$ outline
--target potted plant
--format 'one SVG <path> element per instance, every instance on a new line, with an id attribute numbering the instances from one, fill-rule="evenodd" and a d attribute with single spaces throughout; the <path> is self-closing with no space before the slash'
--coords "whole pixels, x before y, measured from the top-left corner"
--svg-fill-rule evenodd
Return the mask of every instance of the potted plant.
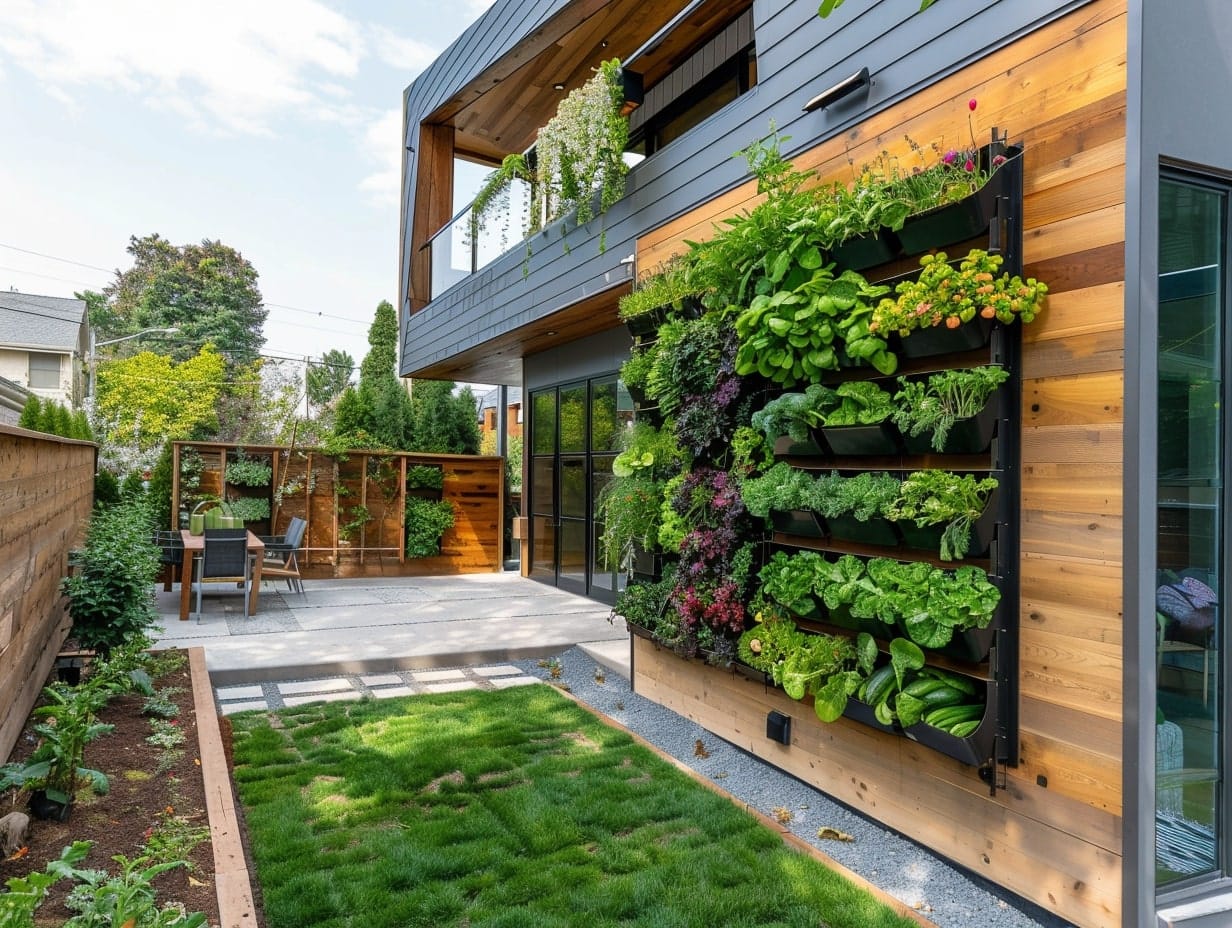
<path id="1" fill-rule="evenodd" d="M 833 264 L 823 265 L 819 255 L 804 265 L 812 274 L 792 289 L 781 288 L 769 293 L 759 293 L 736 319 L 739 348 L 736 357 L 736 373 L 743 375 L 756 374 L 789 388 L 800 382 L 817 381 L 825 371 L 837 370 L 840 366 L 838 350 L 842 339 L 837 323 L 844 317 L 888 291 L 887 287 L 871 285 L 857 273 L 847 270 L 835 276 Z M 886 368 L 882 373 L 892 373 L 897 363 L 892 354 L 879 359 Z"/>
<path id="2" fill-rule="evenodd" d="M 268 519 L 270 515 L 270 500 L 265 497 L 245 497 L 241 496 L 228 501 L 227 506 L 232 517 L 243 523 Z"/>
<path id="3" fill-rule="evenodd" d="M 653 639 L 667 608 L 667 601 L 675 580 L 670 567 L 662 579 L 651 582 L 631 582 L 617 595 L 610 619 L 620 616 L 624 619 L 631 634 L 641 637 Z"/>
<path id="4" fill-rule="evenodd" d="M 620 298 L 617 311 L 633 337 L 641 338 L 653 335 L 661 324 L 674 314 L 689 316 L 699 315 L 702 308 L 698 299 L 700 291 L 691 278 L 693 266 L 686 254 L 673 257 L 654 273 L 639 280 L 630 293 Z"/>
<path id="5" fill-rule="evenodd" d="M 408 464 L 406 470 L 406 485 L 408 494 L 427 499 L 440 499 L 444 480 L 443 468 L 436 465 Z"/>
<path id="6" fill-rule="evenodd" d="M 821 617 L 820 603 L 815 594 L 819 571 L 824 558 L 815 551 L 799 551 L 790 555 L 778 550 L 762 568 L 758 575 L 761 585 L 758 593 L 803 618 L 816 619 Z"/>
<path id="7" fill-rule="evenodd" d="M 900 480 L 886 472 L 864 472 L 845 478 L 836 471 L 814 480 L 811 507 L 823 515 L 831 535 L 844 540 L 881 545 L 897 545 L 900 539 L 894 525 L 885 518 L 885 512 L 899 496 Z"/>
<path id="8" fill-rule="evenodd" d="M 895 288 L 897 298 L 884 298 L 875 309 L 870 329 L 883 335 L 897 334 L 901 340 L 900 351 L 907 357 L 921 357 L 942 353 L 970 350 L 986 344 L 994 320 L 1010 325 L 1016 318 L 1025 324 L 1034 320 L 1047 293 L 1047 286 L 1036 280 L 1000 272 L 1004 257 L 974 248 L 956 267 L 950 263 L 945 252 L 921 256 L 920 262 L 922 269 L 917 279 L 901 281 Z"/>
<path id="9" fill-rule="evenodd" d="M 635 547 L 646 553 L 653 552 L 657 547 L 663 492 L 662 484 L 650 477 L 631 475 L 610 481 L 600 492 L 596 510 L 596 521 L 603 522 L 603 531 L 600 542 L 604 564 L 610 569 L 627 570 L 634 560 Z M 642 565 L 641 573 L 656 573 L 654 565 Z"/>
<path id="10" fill-rule="evenodd" d="M 30 809 L 37 818 L 67 821 L 78 787 L 88 784 L 99 794 L 106 794 L 110 783 L 104 773 L 83 766 L 86 744 L 115 729 L 113 725 L 96 722 L 95 703 L 79 688 L 56 685 L 43 688 L 46 703 L 33 711 L 32 716 L 44 720 L 33 725 L 33 731 L 42 740 L 24 764 L 10 764 L 0 769 L 0 790 L 13 786 L 31 789 Z"/>
<path id="11" fill-rule="evenodd" d="M 925 380 L 899 377 L 900 389 L 895 396 L 892 420 L 902 435 L 907 452 L 924 454 L 930 450 L 942 453 L 981 453 L 988 449 L 996 426 L 997 408 L 989 400 L 1010 375 L 1003 367 L 989 365 L 970 369 L 959 368 L 932 374 Z"/>
<path id="12" fill-rule="evenodd" d="M 793 455 L 820 455 L 823 447 L 811 438 L 811 429 L 819 424 L 825 413 L 839 402 L 833 390 L 821 384 L 811 384 L 802 392 L 787 392 L 769 401 L 758 411 L 752 415 L 751 426 L 763 433 L 768 441 L 775 444 L 776 450 L 781 449 L 781 453 Z M 789 439 L 784 442 L 779 442 L 783 438 Z"/>
<path id="13" fill-rule="evenodd" d="M 799 536 L 820 538 L 825 536 L 825 528 L 811 509 L 813 478 L 807 471 L 794 468 L 785 462 L 778 462 L 761 476 L 746 478 L 741 485 L 741 496 L 748 513 L 754 517 L 770 520 L 776 531 Z"/>
<path id="14" fill-rule="evenodd" d="M 226 482 L 230 484 L 254 487 L 268 486 L 272 478 L 272 467 L 268 461 L 248 457 L 243 449 L 239 448 L 228 462 L 225 471 Z"/>
<path id="15" fill-rule="evenodd" d="M 995 508 L 989 504 L 991 495 L 999 485 L 995 477 L 977 478 L 971 474 L 961 475 L 942 470 L 924 470 L 909 474 L 901 483 L 898 498 L 884 511 L 887 518 L 896 522 L 907 544 L 912 547 L 939 550 L 941 560 L 954 560 L 981 554 L 987 550 L 995 524 Z"/>
<path id="16" fill-rule="evenodd" d="M 405 554 L 407 558 L 429 557 L 439 555 L 441 540 L 445 532 L 454 525 L 455 515 L 453 504 L 448 500 L 431 501 L 412 497 L 406 500 L 405 519 Z"/>
<path id="17" fill-rule="evenodd" d="M 853 455 L 894 454 L 900 450 L 900 436 L 889 420 L 893 410 L 892 396 L 873 381 L 850 381 L 841 384 L 834 391 L 836 404 L 820 417 L 820 436 L 832 453 L 839 456 Z"/>

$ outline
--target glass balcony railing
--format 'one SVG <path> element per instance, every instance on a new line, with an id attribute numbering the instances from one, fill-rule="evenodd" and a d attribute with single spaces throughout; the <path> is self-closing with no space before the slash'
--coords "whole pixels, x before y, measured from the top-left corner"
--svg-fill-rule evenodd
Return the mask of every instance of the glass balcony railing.
<path id="1" fill-rule="evenodd" d="M 508 208 L 499 207 L 491 210 L 478 228 L 472 228 L 472 204 L 468 204 L 429 240 L 431 271 L 430 298 L 434 300 L 454 285 L 493 261 L 527 238 L 529 227 L 530 184 L 516 179 L 510 188 Z"/>

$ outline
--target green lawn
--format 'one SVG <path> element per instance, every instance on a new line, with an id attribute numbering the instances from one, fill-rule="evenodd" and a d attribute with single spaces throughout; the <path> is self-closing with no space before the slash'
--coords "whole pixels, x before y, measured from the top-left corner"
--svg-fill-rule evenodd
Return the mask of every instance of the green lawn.
<path id="1" fill-rule="evenodd" d="M 810 926 L 870 928 L 913 925 L 812 859 L 791 850 L 769 829 L 544 685 L 494 692 L 470 692 L 361 702 L 316 704 L 280 712 L 235 714 L 235 773 L 246 816 L 269 928 L 307 928 L 311 926 L 527 928 Z"/>

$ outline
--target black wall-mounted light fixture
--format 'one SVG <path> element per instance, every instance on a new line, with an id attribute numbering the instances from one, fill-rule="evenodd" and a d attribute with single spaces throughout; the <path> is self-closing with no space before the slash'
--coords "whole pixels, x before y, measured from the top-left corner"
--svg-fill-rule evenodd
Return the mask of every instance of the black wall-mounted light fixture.
<path id="1" fill-rule="evenodd" d="M 871 86 L 872 82 L 868 68 L 864 67 L 857 72 L 814 97 L 805 104 L 803 108 L 804 112 L 812 112 L 817 109 L 824 108 L 864 88 Z"/>
<path id="2" fill-rule="evenodd" d="M 771 710 L 767 716 L 766 735 L 770 740 L 789 746 L 791 739 L 791 717 L 783 714 L 775 710 Z"/>

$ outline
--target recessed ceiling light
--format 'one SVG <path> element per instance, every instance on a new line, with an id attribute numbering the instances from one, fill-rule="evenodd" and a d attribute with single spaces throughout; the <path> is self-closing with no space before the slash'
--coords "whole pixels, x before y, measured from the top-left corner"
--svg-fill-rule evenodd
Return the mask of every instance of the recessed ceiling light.
<path id="1" fill-rule="evenodd" d="M 551 337 L 555 336 L 559 333 L 558 332 L 554 330 L 550 330 L 546 331 L 545 335 Z"/>
<path id="2" fill-rule="evenodd" d="M 562 91 L 565 89 L 565 85 L 562 83 L 555 83 L 553 86 L 556 91 Z"/>

